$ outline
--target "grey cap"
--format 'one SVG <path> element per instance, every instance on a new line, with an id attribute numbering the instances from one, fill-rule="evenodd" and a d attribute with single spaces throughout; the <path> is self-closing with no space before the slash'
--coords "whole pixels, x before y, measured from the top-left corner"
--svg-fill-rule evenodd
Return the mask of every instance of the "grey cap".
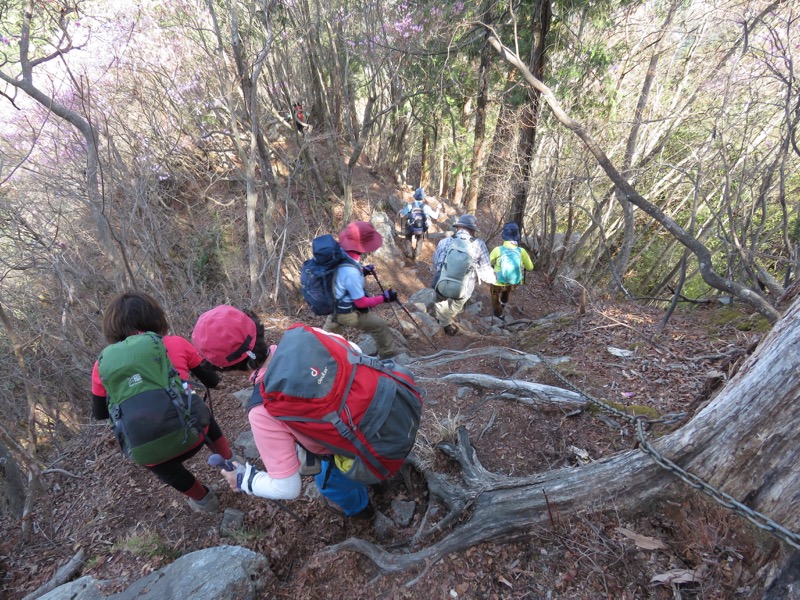
<path id="1" fill-rule="evenodd" d="M 461 227 L 471 230 L 473 233 L 478 231 L 477 221 L 474 216 L 469 214 L 465 214 L 460 216 L 458 220 L 453 225 L 454 228 Z"/>

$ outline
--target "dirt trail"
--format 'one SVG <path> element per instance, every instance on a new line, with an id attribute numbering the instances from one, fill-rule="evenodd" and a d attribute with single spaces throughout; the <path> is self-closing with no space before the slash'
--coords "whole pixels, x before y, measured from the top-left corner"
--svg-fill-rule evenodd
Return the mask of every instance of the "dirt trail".
<path id="1" fill-rule="evenodd" d="M 683 598 L 734 598 L 736 588 L 748 587 L 764 557 L 735 516 L 703 501 L 692 500 L 626 520 L 611 514 L 560 515 L 554 506 L 552 530 L 528 532 L 530 540 L 499 546 L 487 543 L 443 560 L 424 571 L 378 578 L 369 560 L 352 552 L 324 558 L 318 552 L 351 536 L 364 537 L 400 552 L 406 550 L 430 502 L 423 480 L 415 476 L 410 489 L 394 479 L 388 492 L 373 498 L 378 510 L 391 515 L 393 500 L 411 501 L 416 508 L 412 524 L 378 534 L 370 523 L 346 521 L 322 509 L 311 482 L 306 482 L 304 495 L 291 504 L 308 522 L 301 525 L 269 503 L 228 491 L 202 452 L 188 466 L 218 491 L 223 507 L 236 507 L 247 513 L 244 530 L 232 539 L 219 537 L 220 515 L 192 514 L 183 497 L 157 483 L 149 473 L 124 460 L 105 423 L 87 423 L 77 438 L 55 451 L 53 466 L 67 469 L 71 475 L 48 474 L 46 500 L 36 511 L 33 539 L 21 542 L 18 524 L 4 521 L 0 555 L 5 598 L 20 598 L 43 583 L 82 546 L 90 560 L 84 573 L 109 581 L 109 593 L 193 550 L 223 544 L 241 544 L 268 556 L 277 577 L 263 597 L 322 598 L 556 598 L 672 598 L 668 589 L 650 586 L 650 576 L 678 565 L 689 570 L 706 564 L 705 581 L 683 589 Z M 661 413 L 678 412 L 697 405 L 709 371 L 732 368 L 732 364 L 696 362 L 693 357 L 749 347 L 755 335 L 736 328 L 751 315 L 720 325 L 711 309 L 680 310 L 657 342 L 650 341 L 661 311 L 629 303 L 596 303 L 583 315 L 535 271 L 512 297 L 512 316 L 534 320 L 559 311 L 567 315 L 547 327 L 521 327 L 506 335 L 437 335 L 437 347 L 464 352 L 446 372 L 480 373 L 559 385 L 545 370 L 518 369 L 497 356 L 472 357 L 470 349 L 499 345 L 571 359 L 562 371 L 574 384 L 595 396 L 627 406 L 646 406 Z M 446 385 L 420 364 L 427 394 L 418 448 L 436 470 L 457 477 L 455 466 L 434 449 L 437 442 L 451 438 L 457 426 L 466 427 L 484 467 L 499 473 L 521 475 L 578 464 L 575 447 L 594 460 L 633 446 L 633 433 L 589 412 L 573 415 L 549 414 L 464 386 Z M 403 299 L 430 283 L 433 241 L 428 239 L 418 262 L 398 260 L 379 273 L 385 285 L 397 288 Z M 217 418 L 231 441 L 248 429 L 246 415 L 231 393 L 248 386 L 246 377 L 226 373 L 223 385 L 212 396 Z M 670 550 L 646 553 L 617 533 L 618 526 L 665 541 Z M 479 314 L 463 317 L 477 323 L 490 312 L 486 285 L 478 287 Z M 413 359 L 430 355 L 433 351 L 422 337 L 408 346 Z M 275 333 L 295 320 L 279 314 L 267 314 Z M 624 360 L 610 354 L 608 348 L 629 349 L 635 358 Z M 391 323 L 394 317 L 386 307 L 377 307 Z M 301 312 L 311 325 L 321 319 Z M 598 509 L 610 508 L 598 498 Z"/>

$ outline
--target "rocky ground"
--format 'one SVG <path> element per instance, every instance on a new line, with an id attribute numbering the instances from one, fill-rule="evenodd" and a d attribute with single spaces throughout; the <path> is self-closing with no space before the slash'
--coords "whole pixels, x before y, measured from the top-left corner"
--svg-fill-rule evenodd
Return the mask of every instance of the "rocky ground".
<path id="1" fill-rule="evenodd" d="M 738 516 L 676 484 L 676 499 L 632 515 L 616 514 L 612 500 L 598 495 L 597 509 L 576 515 L 562 514 L 553 506 L 548 528 L 520 532 L 520 541 L 504 544 L 483 543 L 424 568 L 389 575 L 380 573 L 368 558 L 356 553 L 322 554 L 323 549 L 354 535 L 378 543 L 391 552 L 406 553 L 431 501 L 422 476 L 392 480 L 388 490 L 372 498 L 377 509 L 394 520 L 379 529 L 371 522 L 344 519 L 324 509 L 308 480 L 304 496 L 288 504 L 303 523 L 270 502 L 230 493 L 202 453 L 189 463 L 196 474 L 216 489 L 223 506 L 239 508 L 247 513 L 243 528 L 228 538 L 219 536 L 220 515 L 191 513 L 183 497 L 157 483 L 150 474 L 122 459 L 105 423 L 87 423 L 80 437 L 54 451 L 45 502 L 35 511 L 31 538 L 21 541 L 19 523 L 4 522 L 0 552 L 1 596 L 19 599 L 45 582 L 81 547 L 89 558 L 83 573 L 107 581 L 109 593 L 193 550 L 223 544 L 239 544 L 265 554 L 276 577 L 264 591 L 264 598 L 406 598 L 410 599 L 481 598 L 623 599 L 644 598 L 757 598 L 782 550 L 770 539 L 753 533 Z M 457 475 L 456 466 L 434 448 L 437 442 L 452 440 L 457 427 L 465 427 L 483 465 L 491 471 L 515 476 L 582 464 L 634 446 L 633 430 L 616 417 L 601 410 L 546 412 L 474 387 L 441 382 L 444 373 L 480 373 L 562 386 L 553 373 L 541 367 L 519 370 L 497 352 L 475 356 L 482 347 L 504 347 L 566 359 L 557 370 L 570 384 L 616 407 L 658 415 L 696 411 L 736 367 L 759 337 L 757 317 L 738 307 L 688 306 L 680 307 L 660 336 L 653 335 L 664 311 L 632 302 L 593 300 L 582 306 L 549 285 L 537 270 L 513 296 L 509 325 L 499 330 L 488 327 L 489 299 L 484 289 L 462 320 L 464 331 L 455 337 L 436 336 L 436 349 L 421 335 L 410 339 L 407 352 L 427 394 L 417 453 L 437 470 Z M 214 414 L 232 440 L 247 429 L 246 415 L 231 394 L 247 385 L 246 377 L 225 374 L 224 385 L 212 395 Z M 385 284 L 399 289 L 402 299 L 429 282 L 430 241 L 419 261 L 378 266 Z M 398 500 L 413 504 L 414 514 L 406 525 L 397 515 Z M 277 314 L 263 315 L 276 331 L 293 322 Z M 428 366 L 446 350 L 456 359 L 436 369 Z M 387 307 L 377 308 L 390 322 L 396 318 Z"/>

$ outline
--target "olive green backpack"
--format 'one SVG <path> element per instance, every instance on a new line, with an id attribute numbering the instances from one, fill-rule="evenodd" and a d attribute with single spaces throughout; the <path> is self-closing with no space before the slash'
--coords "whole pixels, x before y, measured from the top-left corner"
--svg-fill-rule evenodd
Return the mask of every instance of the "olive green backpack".
<path id="1" fill-rule="evenodd" d="M 210 421 L 208 406 L 182 380 L 169 359 L 161 336 L 150 332 L 130 336 L 121 342 L 110 345 L 103 350 L 98 360 L 99 375 L 107 394 L 107 400 L 111 424 L 124 453 L 139 465 L 159 464 L 185 453 L 204 439 L 204 432 Z"/>

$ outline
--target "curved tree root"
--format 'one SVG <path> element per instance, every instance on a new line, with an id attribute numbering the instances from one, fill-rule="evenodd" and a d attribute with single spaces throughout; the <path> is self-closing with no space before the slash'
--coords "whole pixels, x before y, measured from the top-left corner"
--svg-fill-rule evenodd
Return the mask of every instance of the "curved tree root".
<path id="1" fill-rule="evenodd" d="M 447 515 L 433 527 L 425 531 L 419 530 L 412 541 L 417 542 L 442 530 L 464 514 L 468 507 L 473 509 L 468 521 L 430 546 L 406 554 L 393 554 L 374 544 L 358 538 L 351 538 L 324 550 L 325 555 L 345 550 L 357 551 L 369 557 L 383 573 L 396 573 L 424 564 L 433 564 L 447 555 L 487 541 L 508 542 L 525 537 L 535 527 L 550 523 L 550 507 L 556 506 L 560 515 L 601 502 L 612 502 L 616 508 L 628 508 L 662 493 L 670 477 L 641 452 L 631 451 L 578 468 L 567 468 L 527 477 L 509 477 L 487 471 L 479 461 L 465 429 L 459 428 L 457 443 L 436 446 L 457 461 L 463 471 L 463 484 L 458 484 L 439 474 L 423 470 L 432 500 L 434 496 L 449 508 Z M 423 523 L 431 516 L 426 513 Z"/>

